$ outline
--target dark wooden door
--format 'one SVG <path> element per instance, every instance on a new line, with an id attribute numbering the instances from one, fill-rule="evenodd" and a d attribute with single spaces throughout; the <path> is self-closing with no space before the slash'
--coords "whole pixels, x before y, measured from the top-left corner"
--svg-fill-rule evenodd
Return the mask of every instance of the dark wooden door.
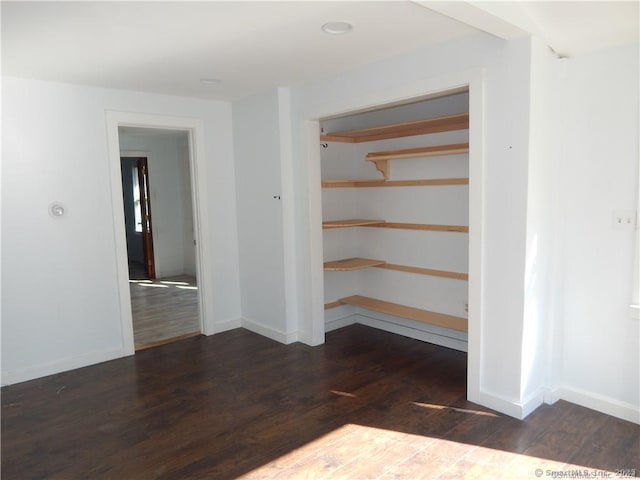
<path id="1" fill-rule="evenodd" d="M 156 279 L 152 232 L 152 223 L 150 197 L 148 166 L 146 158 L 142 157 L 137 159 L 137 165 L 138 179 L 140 194 L 140 204 L 142 223 L 142 234 L 145 266 L 150 279 Z"/>

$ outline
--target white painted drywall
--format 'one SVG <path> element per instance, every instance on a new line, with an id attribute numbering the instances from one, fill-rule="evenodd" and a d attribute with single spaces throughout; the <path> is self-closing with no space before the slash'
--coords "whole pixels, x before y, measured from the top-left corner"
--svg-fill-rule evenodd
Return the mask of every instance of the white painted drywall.
<path id="1" fill-rule="evenodd" d="M 192 231 L 192 222 L 191 202 L 187 203 L 184 199 L 191 198 L 188 163 L 184 161 L 184 153 L 181 148 L 187 143 L 187 133 L 157 133 L 145 134 L 128 131 L 121 131 L 119 136 L 121 152 L 136 151 L 148 153 L 149 186 L 151 199 L 152 227 L 156 273 L 156 278 L 162 278 L 186 274 L 185 253 L 187 249 L 186 241 Z M 195 263 L 191 264 L 190 272 L 195 271 Z M 190 248 L 193 250 L 193 241 Z M 188 223 L 185 219 L 191 219 Z"/>
<path id="2" fill-rule="evenodd" d="M 193 196 L 193 192 L 191 184 L 191 174 L 189 144 L 188 137 L 184 136 L 178 140 L 178 151 L 181 172 L 184 172 L 181 178 L 182 182 L 182 191 L 183 213 L 182 220 L 183 242 L 183 259 L 184 273 L 191 276 L 195 277 L 197 273 L 196 268 L 196 258 L 194 225 Z"/>
<path id="3" fill-rule="evenodd" d="M 628 307 L 631 301 L 634 263 L 634 230 L 614 230 L 612 217 L 615 210 L 636 211 L 638 194 L 639 129 L 638 70 L 639 51 L 635 44 L 575 56 L 567 60 L 564 78 L 557 84 L 563 104 L 562 113 L 563 132 L 560 145 L 562 156 L 557 168 L 561 192 L 561 228 L 557 233 L 557 241 L 562 243 L 564 320 L 561 354 L 557 364 L 561 368 L 560 397 L 620 416 L 624 414 L 638 422 L 640 369 L 639 321 L 630 317 Z"/>
<path id="4" fill-rule="evenodd" d="M 3 77 L 2 84 L 3 165 L 2 188 L 2 382 L 11 383 L 121 356 L 123 344 L 119 308 L 109 164 L 107 150 L 105 110 L 115 110 L 198 118 L 203 121 L 205 133 L 204 144 L 209 168 L 199 174 L 206 176 L 209 219 L 213 249 L 213 278 L 208 279 L 214 304 L 213 321 L 218 324 L 237 322 L 240 315 L 239 281 L 231 116 L 231 106 L 227 103 Z M 48 214 L 49 203 L 59 201 L 67 207 L 65 216 L 56 220 Z"/>
<path id="5" fill-rule="evenodd" d="M 544 400 L 547 385 L 552 384 L 556 370 L 553 364 L 562 317 L 558 309 L 558 298 L 560 287 L 556 239 L 560 227 L 558 217 L 559 185 L 556 173 L 560 158 L 556 144 L 559 134 L 558 115 L 563 108 L 555 87 L 560 60 L 540 41 L 532 38 L 529 152 L 527 196 L 527 227 L 524 288 L 524 305 L 521 370 L 521 398 L 527 414 Z"/>
<path id="6" fill-rule="evenodd" d="M 275 339 L 286 342 L 287 330 L 285 308 L 283 231 L 282 216 L 282 200 L 276 197 L 282 196 L 280 157 L 280 135 L 278 93 L 274 90 L 264 94 L 253 96 L 233 104 L 234 147 L 237 184 L 238 235 L 240 258 L 240 281 L 242 296 L 242 317 L 244 326 Z"/>

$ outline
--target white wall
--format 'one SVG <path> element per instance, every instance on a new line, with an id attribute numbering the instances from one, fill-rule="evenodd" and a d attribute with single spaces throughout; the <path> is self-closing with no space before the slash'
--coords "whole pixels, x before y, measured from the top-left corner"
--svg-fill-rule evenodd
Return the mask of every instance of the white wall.
<path id="1" fill-rule="evenodd" d="M 148 153 L 149 186 L 151 199 L 152 227 L 156 273 L 157 278 L 180 275 L 195 271 L 194 254 L 188 250 L 194 251 L 193 241 L 188 242 L 189 236 L 193 239 L 192 232 L 193 225 L 192 220 L 191 202 L 185 200 L 191 198 L 188 163 L 184 161 L 184 155 L 180 148 L 186 144 L 187 133 L 146 134 L 126 132 L 119 134 L 121 152 L 136 151 Z"/>
<path id="2" fill-rule="evenodd" d="M 2 185 L 2 381 L 7 384 L 121 356 L 123 343 L 119 310 L 109 164 L 107 153 L 105 109 L 200 118 L 205 131 L 204 145 L 209 167 L 206 171 L 208 208 L 213 248 L 213 278 L 209 279 L 214 307 L 213 318 L 217 325 L 237 325 L 240 314 L 239 281 L 235 205 L 235 186 L 230 104 L 224 103 L 4 77 L 2 83 L 3 168 Z M 67 214 L 57 220 L 48 215 L 48 205 L 58 200 L 67 207 Z"/>
<path id="3" fill-rule="evenodd" d="M 530 44 L 528 40 L 504 42 L 486 35 L 473 37 L 406 54 L 295 88 L 292 92 L 297 115 L 294 154 L 301 161 L 296 163 L 297 189 L 299 258 L 298 262 L 303 304 L 300 311 L 301 318 L 308 318 L 310 309 L 313 251 L 309 251 L 311 227 L 307 221 L 310 216 L 307 178 L 309 170 L 303 136 L 304 120 L 375 105 L 420 91 L 422 85 L 426 87 L 445 77 L 455 80 L 471 69 L 484 68 L 486 79 L 484 97 L 484 202 L 482 256 L 484 263 L 481 307 L 483 320 L 481 348 L 481 392 L 484 403 L 519 416 L 527 409 L 522 405 L 521 384 L 522 326 L 524 303 L 524 286 L 529 128 Z"/>
<path id="4" fill-rule="evenodd" d="M 183 258 L 184 274 L 196 277 L 197 273 L 196 268 L 196 259 L 194 223 L 193 196 L 191 182 L 191 174 L 189 144 L 187 136 L 179 139 L 178 143 L 179 159 L 181 171 L 185 173 L 182 176 L 182 193 L 183 213 L 182 220 L 183 242 Z"/>
<path id="5" fill-rule="evenodd" d="M 562 186 L 560 201 L 562 229 L 558 230 L 556 240 L 561 243 L 564 273 L 563 282 L 563 333 L 561 351 L 557 362 L 561 370 L 559 393 L 560 397 L 639 422 L 640 358 L 638 319 L 631 319 L 628 307 L 631 301 L 634 260 L 634 229 L 618 230 L 613 228 L 612 215 L 617 210 L 635 212 L 637 208 L 639 143 L 638 45 L 630 45 L 575 56 L 566 61 L 566 73 L 557 86 L 563 103 L 562 114 L 563 133 L 559 146 L 563 155 L 556 171 Z"/>
<path id="6" fill-rule="evenodd" d="M 558 115 L 564 108 L 556 91 L 557 74 L 561 63 L 545 44 L 536 38 L 532 39 L 529 149 L 527 197 L 527 228 L 524 288 L 524 306 L 521 369 L 521 397 L 525 405 L 535 406 L 544 399 L 548 385 L 552 385 L 557 370 L 553 364 L 554 352 L 558 345 L 562 316 L 558 309 L 559 282 L 558 251 L 555 245 L 559 223 L 558 213 L 559 191 L 560 187 L 556 173 L 560 158 L 556 144 L 559 134 Z"/>
<path id="7" fill-rule="evenodd" d="M 253 96 L 233 104 L 234 147 L 237 184 L 238 225 L 243 326 L 257 332 L 286 343 L 295 338 L 295 333 L 287 331 L 286 312 L 282 207 L 282 200 L 274 197 L 282 197 L 280 131 L 278 92 L 274 90 L 264 94 Z"/>

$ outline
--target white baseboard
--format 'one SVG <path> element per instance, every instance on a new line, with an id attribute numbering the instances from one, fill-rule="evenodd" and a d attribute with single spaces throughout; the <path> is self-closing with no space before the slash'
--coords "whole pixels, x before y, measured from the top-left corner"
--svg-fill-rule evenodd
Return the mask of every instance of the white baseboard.
<path id="1" fill-rule="evenodd" d="M 297 331 L 293 332 L 284 332 L 263 324 L 254 320 L 243 318 L 241 321 L 241 326 L 253 332 L 284 344 L 289 344 L 298 341 L 299 336 Z"/>
<path id="2" fill-rule="evenodd" d="M 400 323 L 396 323 L 395 317 L 387 315 L 367 311 L 367 316 L 360 313 L 353 315 L 357 323 L 404 336 L 465 352 L 467 351 L 467 341 L 442 335 L 423 329 L 414 328 L 408 325 L 404 325 Z"/>
<path id="3" fill-rule="evenodd" d="M 2 372 L 1 385 L 9 385 L 47 376 L 108 361 L 125 356 L 122 347 L 96 352 L 95 352 L 68 358 L 19 370 Z"/>
<path id="4" fill-rule="evenodd" d="M 341 328 L 357 323 L 356 315 L 351 314 L 345 317 L 338 318 L 325 321 L 325 332 L 329 332 Z"/>
<path id="5" fill-rule="evenodd" d="M 214 322 L 214 329 L 212 334 L 215 334 L 242 327 L 242 318 L 233 318 L 235 319 L 230 319 L 219 322 Z"/>
<path id="6" fill-rule="evenodd" d="M 502 396 L 484 391 L 480 391 L 477 398 L 469 396 L 468 400 L 483 406 L 502 413 L 517 419 L 523 419 L 523 410 L 522 406 L 519 402 L 502 397 Z"/>
<path id="7" fill-rule="evenodd" d="M 640 406 L 635 405 L 608 397 L 592 392 L 577 388 L 567 387 L 560 387 L 558 391 L 560 399 L 598 411 L 633 423 L 640 424 Z"/>
<path id="8" fill-rule="evenodd" d="M 521 416 L 520 418 L 524 419 L 541 405 L 545 402 L 545 396 L 547 389 L 541 387 L 532 393 L 527 397 L 520 403 L 521 411 Z"/>
<path id="9" fill-rule="evenodd" d="M 557 387 L 547 387 L 544 392 L 544 403 L 551 405 L 555 404 L 559 399 L 560 401 L 560 389 Z"/>
<path id="10" fill-rule="evenodd" d="M 542 404 L 542 389 L 523 402 L 506 398 L 500 395 L 485 391 L 480 391 L 476 399 L 469 396 L 468 400 L 520 420 L 525 418 Z"/>

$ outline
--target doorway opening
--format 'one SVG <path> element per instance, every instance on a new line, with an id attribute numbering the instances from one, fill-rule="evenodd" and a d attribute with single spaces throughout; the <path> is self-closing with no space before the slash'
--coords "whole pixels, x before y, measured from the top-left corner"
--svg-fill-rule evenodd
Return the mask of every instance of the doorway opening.
<path id="1" fill-rule="evenodd" d="M 195 119 L 110 111 L 107 115 L 107 125 L 112 184 L 113 213 L 123 347 L 123 355 L 131 355 L 137 351 L 192 336 L 212 333 L 212 322 L 207 320 L 207 313 L 213 310 L 205 293 L 211 271 L 206 260 L 210 254 L 206 240 L 207 220 L 203 181 L 196 174 L 203 169 L 202 121 Z M 130 259 L 135 261 L 134 244 L 138 250 L 139 275 L 130 268 Z"/>
<path id="2" fill-rule="evenodd" d="M 189 137 L 187 132 L 129 127 L 119 127 L 119 139 L 128 271 L 135 350 L 141 350 L 201 334 L 198 306 L 198 290 L 191 186 Z"/>
<path id="3" fill-rule="evenodd" d="M 483 404 L 484 396 L 480 389 L 483 317 L 482 301 L 484 180 L 483 133 L 483 70 L 469 70 L 455 75 L 431 78 L 393 91 L 372 92 L 353 99 L 346 98 L 333 104 L 309 106 L 305 116 L 304 138 L 309 196 L 309 216 L 310 254 L 308 291 L 311 314 L 306 326 L 311 344 L 323 343 L 325 331 L 350 321 L 345 315 L 353 313 L 368 317 L 362 320 L 409 337 L 405 319 L 422 321 L 424 310 L 452 314 L 438 305 L 421 305 L 420 288 L 397 290 L 399 300 L 389 294 L 389 283 L 378 282 L 378 276 L 429 274 L 431 262 L 413 266 L 413 259 L 396 259 L 395 255 L 403 250 L 385 248 L 391 244 L 385 239 L 403 232 L 403 238 L 421 231 L 434 237 L 438 232 L 432 225 L 449 225 L 450 216 L 439 216 L 418 221 L 408 217 L 408 212 L 418 213 L 408 193 L 396 211 L 387 211 L 393 203 L 384 201 L 394 191 L 408 192 L 422 184 L 433 184 L 432 191 L 462 186 L 436 186 L 440 176 L 400 177 L 402 170 L 409 167 L 416 151 L 432 147 L 430 143 L 393 146 L 377 145 L 371 150 L 364 149 L 356 155 L 370 168 L 381 166 L 370 172 L 379 178 L 373 182 L 366 176 L 354 176 L 354 170 L 333 172 L 329 183 L 324 183 L 322 158 L 331 138 L 325 136 L 334 130 L 372 133 L 377 125 L 352 125 L 350 121 L 364 114 L 396 107 L 410 109 L 412 104 L 466 92 L 468 99 L 468 141 L 449 139 L 446 143 L 468 143 L 466 197 L 452 197 L 460 208 L 452 216 L 466 212 L 467 228 L 456 232 L 459 241 L 467 245 L 466 290 L 457 279 L 451 306 L 460 310 L 452 316 L 467 318 L 466 336 L 457 334 L 449 341 L 446 331 L 436 332 L 450 344 L 466 340 L 467 362 L 467 399 Z M 348 229 L 350 225 L 325 223 L 324 213 L 334 205 L 322 191 L 333 192 L 348 198 L 339 199 L 335 205 L 355 205 L 347 201 L 356 189 L 366 200 L 351 212 L 336 211 L 336 220 L 344 220 L 344 216 L 377 220 L 378 225 Z M 358 274 L 359 266 L 353 267 L 356 271 L 341 275 L 345 262 L 339 262 L 331 276 L 338 279 L 330 285 L 326 284 L 327 261 L 360 258 L 385 260 L 387 265 L 373 267 L 373 273 Z M 347 275 L 358 276 L 353 284 L 372 292 L 363 294 L 359 291 L 338 295 L 337 289 Z M 359 149 L 362 139 L 357 139 L 351 144 L 338 141 L 333 149 Z M 367 153 L 394 154 L 399 152 L 404 159 L 399 163 Z M 382 197 L 380 212 L 373 210 L 368 198 L 375 195 Z M 434 269 L 447 272 L 465 273 L 453 266 Z M 342 234 L 351 235 L 356 242 L 345 243 L 338 237 Z M 395 118 L 381 123 L 403 122 L 407 118 Z M 359 246 L 351 251 L 337 251 L 345 246 Z M 462 218 L 454 218 L 456 226 L 465 226 Z M 449 257 L 455 261 L 461 260 L 454 252 Z M 368 243 L 364 248 L 359 248 L 365 236 Z M 344 123 L 327 129 L 327 123 Z M 432 341 L 421 333 L 415 337 Z M 443 178 L 454 172 L 443 171 Z M 336 162 L 336 168 L 348 168 Z M 405 309 L 406 304 L 419 308 Z M 450 297 L 437 297 L 436 302 Z M 374 186 L 383 186 L 392 188 L 370 188 Z M 463 178 L 462 172 L 453 178 Z M 407 298 L 413 292 L 415 298 Z"/>
<path id="4" fill-rule="evenodd" d="M 359 323 L 463 351 L 467 350 L 468 263 L 469 91 L 456 89 L 437 96 L 320 121 L 322 149 L 321 154 L 325 313 L 325 332 L 352 323 Z"/>

